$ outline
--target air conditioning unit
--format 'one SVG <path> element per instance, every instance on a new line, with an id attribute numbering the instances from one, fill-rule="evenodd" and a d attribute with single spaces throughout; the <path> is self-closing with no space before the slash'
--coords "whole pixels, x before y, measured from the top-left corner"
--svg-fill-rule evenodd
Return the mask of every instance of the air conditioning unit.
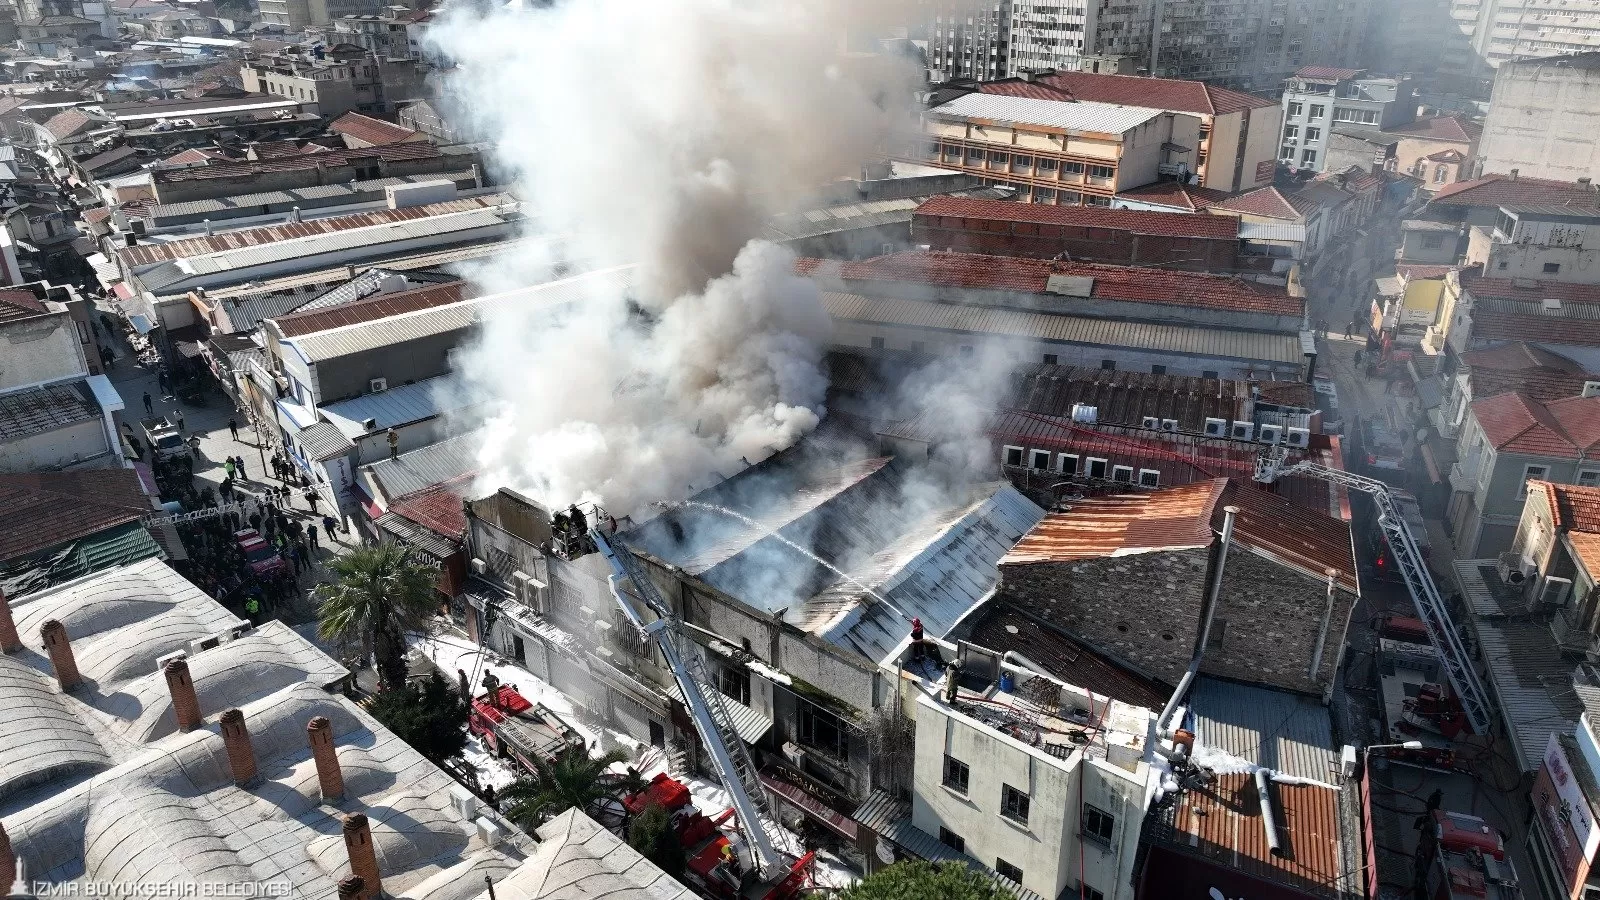
<path id="1" fill-rule="evenodd" d="M 186 650 L 178 650 L 159 657 L 156 662 L 156 669 L 157 673 L 163 672 L 167 664 L 173 661 L 187 658 L 188 654 Z"/>
<path id="2" fill-rule="evenodd" d="M 485 847 L 490 848 L 496 847 L 501 842 L 502 832 L 500 826 L 486 818 L 480 817 L 475 820 L 476 832 L 481 844 Z"/>
<path id="3" fill-rule="evenodd" d="M 1308 448 L 1310 439 L 1310 430 L 1306 428 L 1296 427 L 1291 427 L 1286 428 L 1286 443 L 1290 446 L 1298 448 Z"/>
<path id="4" fill-rule="evenodd" d="M 545 584 L 534 577 L 522 571 L 513 571 L 511 578 L 516 591 L 517 598 L 525 605 L 542 615 L 544 614 L 543 603 Z"/>
<path id="5" fill-rule="evenodd" d="M 1178 431 L 1178 421 L 1175 419 L 1162 419 L 1160 425 L 1160 430 L 1167 432 L 1174 432 Z"/>
<path id="6" fill-rule="evenodd" d="M 1565 606 L 1571 596 L 1573 584 L 1571 579 L 1555 576 L 1546 576 L 1540 585 L 1537 601 L 1538 605 L 1559 608 Z"/>
<path id="7" fill-rule="evenodd" d="M 1154 430 L 1159 429 L 1161 424 L 1159 417 L 1149 416 L 1144 416 L 1141 423 L 1143 428 Z"/>
<path id="8" fill-rule="evenodd" d="M 487 570 L 486 563 L 483 559 L 474 557 L 470 561 L 471 572 L 476 575 L 484 575 Z"/>
<path id="9" fill-rule="evenodd" d="M 374 378 L 369 381 L 369 388 L 370 392 L 375 393 L 382 392 L 387 390 L 387 378 Z"/>
<path id="10" fill-rule="evenodd" d="M 1502 582 L 1514 588 L 1519 589 L 1523 588 L 1528 582 L 1530 575 L 1534 574 L 1532 565 L 1515 552 L 1508 551 L 1498 556 L 1497 572 Z"/>
<path id="11" fill-rule="evenodd" d="M 1235 421 L 1232 425 L 1230 433 L 1230 437 L 1235 440 L 1248 441 L 1253 440 L 1255 429 L 1254 423 L 1243 421 Z"/>
<path id="12" fill-rule="evenodd" d="M 377 430 L 377 419 L 369 417 L 362 420 L 362 426 L 365 431 L 370 433 Z"/>
<path id="13" fill-rule="evenodd" d="M 1600 381 L 1586 381 L 1581 392 L 1581 396 L 1585 398 L 1592 397 L 1600 395 Z"/>
<path id="14" fill-rule="evenodd" d="M 452 787 L 449 793 L 452 807 L 459 813 L 464 821 L 470 822 L 477 817 L 477 798 L 472 792 L 463 786 L 457 785 Z"/>
<path id="15" fill-rule="evenodd" d="M 1227 420 L 1219 418 L 1206 418 L 1204 426 L 1204 432 L 1206 436 L 1213 437 L 1223 437 L 1227 436 L 1228 424 Z"/>
<path id="16" fill-rule="evenodd" d="M 1259 429 L 1258 440 L 1263 443 L 1276 445 L 1282 441 L 1283 426 L 1275 424 L 1265 424 Z"/>
<path id="17" fill-rule="evenodd" d="M 781 748 L 783 756 L 796 766 L 801 767 L 803 766 L 806 754 L 805 750 L 798 745 L 792 742 L 784 742 Z"/>

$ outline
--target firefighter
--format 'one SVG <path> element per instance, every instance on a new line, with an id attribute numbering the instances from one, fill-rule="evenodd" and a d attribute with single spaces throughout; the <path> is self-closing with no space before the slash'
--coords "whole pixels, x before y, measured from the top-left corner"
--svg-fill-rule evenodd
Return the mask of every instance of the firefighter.
<path id="1" fill-rule="evenodd" d="M 587 533 L 587 521 L 583 512 L 574 503 L 569 509 L 569 518 L 572 523 L 572 529 L 576 536 L 581 537 Z"/>

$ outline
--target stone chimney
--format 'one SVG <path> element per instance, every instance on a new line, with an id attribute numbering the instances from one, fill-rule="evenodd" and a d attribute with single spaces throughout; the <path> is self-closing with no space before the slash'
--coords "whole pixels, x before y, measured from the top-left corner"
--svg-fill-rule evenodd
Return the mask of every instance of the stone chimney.
<path id="1" fill-rule="evenodd" d="M 310 720 L 307 726 L 308 737 L 316 767 L 322 802 L 336 803 L 343 799 L 344 789 L 341 770 L 333 740 L 330 720 L 322 715 Z"/>
<path id="2" fill-rule="evenodd" d="M 236 784 L 242 787 L 253 783 L 257 777 L 257 769 L 253 749 L 242 711 L 234 707 L 223 713 L 220 720 L 222 735 L 231 772 Z"/>
<path id="3" fill-rule="evenodd" d="M 187 732 L 200 725 L 203 719 L 194 685 L 185 659 L 179 658 L 168 662 L 163 670 L 171 695 L 174 713 L 179 731 Z"/>
<path id="4" fill-rule="evenodd" d="M 362 882 L 362 890 L 355 896 L 356 900 L 373 900 L 381 894 L 381 885 L 375 850 L 367 817 L 361 813 L 355 813 L 344 818 L 341 830 L 346 846 L 352 874 Z"/>
<path id="5" fill-rule="evenodd" d="M 17 861 L 8 836 L 3 827 L 0 825 L 0 883 L 4 884 L 4 890 L 9 892 L 17 876 Z"/>
<path id="6" fill-rule="evenodd" d="M 16 652 L 21 649 L 22 645 L 20 637 L 16 629 L 8 598 L 5 597 L 3 590 L 0 590 L 0 652 L 8 654 Z"/>
<path id="7" fill-rule="evenodd" d="M 365 888 L 365 880 L 358 876 L 352 875 L 343 878 L 338 882 L 337 893 L 339 900 L 357 900 L 363 895 Z"/>
<path id="8" fill-rule="evenodd" d="M 60 620 L 51 619 L 41 626 L 40 635 L 50 659 L 53 670 L 63 691 L 71 691 L 80 685 L 82 681 L 64 625 Z"/>
<path id="9" fill-rule="evenodd" d="M 1509 170 L 1510 180 L 1513 181 L 1517 181 L 1519 177 L 1519 169 L 1514 168 Z"/>

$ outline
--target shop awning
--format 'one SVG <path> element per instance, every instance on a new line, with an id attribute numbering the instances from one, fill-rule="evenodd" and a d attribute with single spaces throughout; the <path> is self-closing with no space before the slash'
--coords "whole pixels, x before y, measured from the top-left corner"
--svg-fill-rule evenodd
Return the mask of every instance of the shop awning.
<path id="1" fill-rule="evenodd" d="M 758 742 L 771 730 L 773 723 L 770 718 L 719 692 L 719 696 L 733 723 L 736 733 L 747 743 L 754 744 Z M 668 693 L 680 703 L 684 702 L 681 691 L 675 683 L 668 687 Z M 715 692 L 717 688 L 701 684 L 700 689 L 706 693 Z"/>
<path id="2" fill-rule="evenodd" d="M 855 843 L 858 838 L 858 827 L 856 822 L 843 814 L 831 809 L 800 787 L 770 776 L 763 772 L 757 774 L 761 784 L 767 789 L 850 842 Z"/>

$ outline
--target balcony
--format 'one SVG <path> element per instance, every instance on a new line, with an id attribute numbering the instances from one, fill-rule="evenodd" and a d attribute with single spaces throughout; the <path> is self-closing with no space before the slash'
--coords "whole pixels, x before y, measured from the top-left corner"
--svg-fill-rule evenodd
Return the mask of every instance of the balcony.
<path id="1" fill-rule="evenodd" d="M 1468 493 L 1476 493 L 1481 465 L 1481 457 L 1471 456 L 1457 461 L 1451 469 L 1449 476 L 1452 490 L 1457 492 Z"/>

